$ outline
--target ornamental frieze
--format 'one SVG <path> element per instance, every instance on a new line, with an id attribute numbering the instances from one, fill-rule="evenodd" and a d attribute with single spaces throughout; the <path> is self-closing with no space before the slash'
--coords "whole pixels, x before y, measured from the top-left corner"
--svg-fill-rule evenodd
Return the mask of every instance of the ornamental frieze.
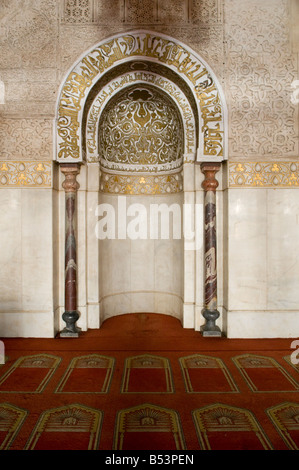
<path id="1" fill-rule="evenodd" d="M 247 187 L 274 188 L 283 187 L 288 188 L 295 187 L 293 188 L 299 187 L 299 162 L 290 161 L 286 162 L 287 161 L 281 162 L 274 161 L 272 162 L 233 162 L 229 163 L 229 187 Z"/>
<path id="2" fill-rule="evenodd" d="M 4 161 L 0 163 L 0 188 L 20 188 L 24 187 L 29 188 L 52 188 L 52 167 L 53 163 L 44 161 L 40 162 L 34 161 Z"/>
<path id="3" fill-rule="evenodd" d="M 115 194 L 138 195 L 144 195 L 167 194 L 183 192 L 183 182 L 182 171 L 173 174 L 139 175 L 133 174 L 129 175 L 117 174 L 110 174 L 107 172 L 102 172 L 100 182 L 100 188 L 101 192 Z"/>

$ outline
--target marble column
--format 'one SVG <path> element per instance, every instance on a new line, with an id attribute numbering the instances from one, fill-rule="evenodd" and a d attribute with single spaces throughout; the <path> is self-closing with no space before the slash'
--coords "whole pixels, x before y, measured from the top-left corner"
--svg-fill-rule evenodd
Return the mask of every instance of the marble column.
<path id="1" fill-rule="evenodd" d="M 77 191 L 79 188 L 79 183 L 75 180 L 80 171 L 80 166 L 77 164 L 60 164 L 61 172 L 65 175 L 65 180 L 62 185 L 62 186 L 65 191 L 65 310 L 62 316 L 63 319 L 66 324 L 65 328 L 60 333 L 60 337 L 78 337 L 80 330 L 76 325 L 76 323 L 79 318 L 79 313 L 77 310 L 77 256 L 76 235 Z"/>
<path id="2" fill-rule="evenodd" d="M 202 186 L 205 192 L 204 205 L 204 219 L 205 223 L 204 232 L 205 246 L 204 250 L 205 268 L 205 305 L 202 314 L 206 322 L 201 329 L 203 336 L 221 336 L 221 329 L 215 324 L 220 315 L 217 309 L 217 247 L 216 224 L 216 190 L 218 186 L 218 182 L 215 176 L 220 169 L 220 163 L 201 163 L 201 170 L 205 176 Z"/>

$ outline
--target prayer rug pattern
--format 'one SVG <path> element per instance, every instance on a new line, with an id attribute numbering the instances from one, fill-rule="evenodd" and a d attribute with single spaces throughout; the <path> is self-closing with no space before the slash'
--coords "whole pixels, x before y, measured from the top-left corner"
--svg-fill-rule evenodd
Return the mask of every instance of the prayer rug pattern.
<path id="1" fill-rule="evenodd" d="M 267 410 L 269 416 L 275 426 L 290 450 L 299 450 L 299 404 L 293 403 L 287 402 L 289 403 L 284 403 Z"/>
<path id="2" fill-rule="evenodd" d="M 20 357 L 0 379 L 0 393 L 42 393 L 58 366 L 62 358 L 46 354 L 39 354 L 37 355 Z"/>
<path id="3" fill-rule="evenodd" d="M 108 393 L 108 392 L 112 378 L 115 360 L 115 358 L 94 354 L 73 358 L 67 370 L 56 389 L 56 393 Z"/>
<path id="4" fill-rule="evenodd" d="M 149 450 L 153 449 L 158 450 L 181 450 L 185 449 L 185 444 L 178 415 L 176 411 L 160 407 L 150 404 L 144 404 L 128 409 L 122 410 L 118 413 L 114 443 L 114 450 Z"/>
<path id="5" fill-rule="evenodd" d="M 147 354 L 128 358 L 127 358 L 125 362 L 123 379 L 122 382 L 122 393 L 173 393 L 174 390 L 170 365 L 167 358 Z"/>
<path id="6" fill-rule="evenodd" d="M 19 431 L 27 415 L 27 411 L 6 403 L 2 403 L 4 404 L 0 404 L 0 450 L 8 450 Z"/>
<path id="7" fill-rule="evenodd" d="M 267 437 L 252 413 L 247 410 L 225 405 L 219 403 L 200 409 L 195 410 L 193 413 L 194 420 L 197 430 L 198 436 L 202 450 L 226 450 L 231 448 L 231 443 L 234 442 L 234 450 L 270 450 L 272 447 Z"/>
<path id="8" fill-rule="evenodd" d="M 232 377 L 227 368 L 221 359 L 214 357 L 196 354 L 191 356 L 183 357 L 179 359 L 185 384 L 186 390 L 189 393 L 225 393 L 238 392 L 238 389 Z"/>
<path id="9" fill-rule="evenodd" d="M 226 338 L 203 338 L 199 332 L 183 328 L 177 319 L 155 314 L 131 314 L 109 319 L 102 324 L 101 329 L 81 332 L 79 339 L 32 339 L 4 338 L 6 359 L 0 370 L 0 448 L 7 450 L 41 449 L 50 450 L 78 450 L 82 449 L 117 450 L 183 450 L 194 451 L 206 449 L 254 449 L 297 450 L 299 446 L 299 409 L 298 366 L 292 360 L 292 340 L 230 340 Z"/>
<path id="10" fill-rule="evenodd" d="M 254 392 L 275 392 L 279 391 L 288 392 L 295 392 L 299 390 L 299 386 L 295 379 L 274 359 L 271 357 L 249 354 L 233 357 L 232 359 L 236 365 L 249 387 Z"/>
<path id="11" fill-rule="evenodd" d="M 73 449 L 80 450 L 96 450 L 98 447 L 100 435 L 102 419 L 102 412 L 99 410 L 91 409 L 82 405 L 73 404 L 61 408 L 48 410 L 42 414 L 24 450 L 52 450 L 50 449 L 61 450 Z"/>

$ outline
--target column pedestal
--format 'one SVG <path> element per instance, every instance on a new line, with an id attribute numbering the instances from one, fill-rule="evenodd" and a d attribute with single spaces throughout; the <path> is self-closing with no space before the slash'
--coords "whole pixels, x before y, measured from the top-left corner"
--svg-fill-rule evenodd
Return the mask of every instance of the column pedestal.
<path id="1" fill-rule="evenodd" d="M 206 321 L 206 322 L 201 328 L 202 335 L 205 336 L 221 337 L 222 335 L 220 328 L 216 324 L 216 320 L 219 318 L 220 314 L 217 308 L 217 247 L 216 224 L 216 190 L 218 186 L 218 182 L 215 177 L 216 173 L 220 170 L 220 164 L 216 163 L 201 163 L 201 170 L 205 176 L 202 186 L 205 192 L 204 206 L 205 231 L 204 229 L 205 245 L 205 305 L 202 314 Z"/>
<path id="2" fill-rule="evenodd" d="M 77 201 L 77 190 L 80 188 L 76 178 L 80 171 L 80 166 L 77 164 L 61 164 L 61 171 L 65 176 L 65 180 L 62 185 L 62 186 L 65 191 L 65 310 L 62 317 L 67 326 L 60 332 L 60 337 L 78 337 L 81 329 L 75 324 L 79 318 L 79 313 L 77 310 L 77 270 L 76 221 L 77 209 L 76 205 Z"/>

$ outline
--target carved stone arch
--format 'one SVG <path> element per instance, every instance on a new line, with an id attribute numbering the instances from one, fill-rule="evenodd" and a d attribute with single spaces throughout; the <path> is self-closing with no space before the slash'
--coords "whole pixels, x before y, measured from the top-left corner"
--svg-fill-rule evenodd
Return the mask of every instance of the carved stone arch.
<path id="1" fill-rule="evenodd" d="M 84 109 L 90 92 L 97 83 L 117 66 L 122 66 L 126 63 L 143 60 L 159 67 L 161 71 L 166 70 L 175 77 L 180 77 L 195 99 L 198 112 L 198 122 L 199 144 L 197 151 L 197 161 L 211 161 L 218 162 L 227 159 L 227 130 L 226 123 L 227 115 L 224 97 L 221 87 L 216 77 L 211 69 L 202 58 L 187 46 L 183 45 L 176 40 L 162 34 L 140 30 L 126 33 L 119 34 L 103 41 L 94 47 L 79 60 L 67 75 L 60 92 L 57 105 L 56 128 L 56 160 L 60 163 L 79 163 L 85 160 L 82 150 L 82 126 Z"/>

